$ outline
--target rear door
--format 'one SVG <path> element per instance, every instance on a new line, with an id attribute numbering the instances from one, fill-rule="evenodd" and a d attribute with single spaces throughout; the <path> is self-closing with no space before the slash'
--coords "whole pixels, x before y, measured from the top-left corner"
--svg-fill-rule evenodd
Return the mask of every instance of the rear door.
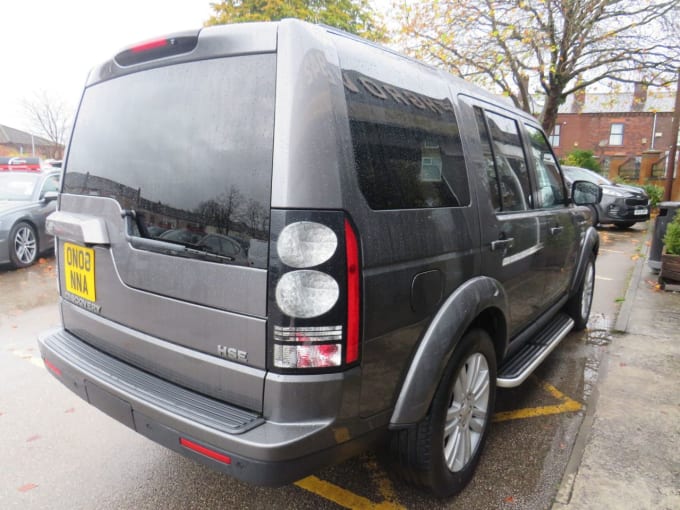
<path id="1" fill-rule="evenodd" d="M 574 211 L 567 206 L 567 194 L 557 161 L 543 132 L 536 126 L 525 124 L 528 136 L 530 159 L 535 176 L 537 200 L 537 209 L 540 213 L 540 220 L 545 253 L 543 257 L 545 278 L 544 301 L 548 306 L 567 294 L 577 257 L 577 249 L 580 244 L 576 238 L 580 235 L 580 230 L 575 223 Z"/>
<path id="2" fill-rule="evenodd" d="M 275 84 L 275 52 L 180 62 L 153 66 L 88 86 L 82 98 L 65 167 L 60 209 L 55 220 L 60 238 L 58 247 L 65 328 L 97 347 L 143 369 L 187 387 L 253 410 L 261 410 L 266 358 L 266 327 L 267 258 L 260 253 L 249 259 L 246 247 L 269 240 Z"/>
<path id="3" fill-rule="evenodd" d="M 473 108 L 481 143 L 479 150 L 483 162 L 485 180 L 481 184 L 483 191 L 479 201 L 482 251 L 482 272 L 502 282 L 508 296 L 510 312 L 510 334 L 515 335 L 544 309 L 543 297 L 545 278 L 542 269 L 544 262 L 544 234 L 539 213 L 535 208 L 529 169 L 521 136 L 521 127 L 517 120 L 504 112 L 487 105 L 479 104 Z"/>

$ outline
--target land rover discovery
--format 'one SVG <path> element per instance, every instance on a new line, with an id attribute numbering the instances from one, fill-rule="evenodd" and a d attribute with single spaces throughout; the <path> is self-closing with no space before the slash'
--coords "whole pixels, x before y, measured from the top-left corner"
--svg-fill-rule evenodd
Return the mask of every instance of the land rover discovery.
<path id="1" fill-rule="evenodd" d="M 180 33 L 130 47 L 89 73 L 66 157 L 58 209 L 49 219 L 50 232 L 56 236 L 62 326 L 39 337 L 44 364 L 60 381 L 92 405 L 154 441 L 243 481 L 273 485 L 288 483 L 386 440 L 406 477 L 444 497 L 460 490 L 474 473 L 488 430 L 497 387 L 519 386 L 572 328 L 585 328 L 590 310 L 598 242 L 587 205 L 598 202 L 599 189 L 590 183 L 575 182 L 569 195 L 553 152 L 535 119 L 468 83 L 386 49 L 331 28 L 288 21 L 221 26 Z"/>

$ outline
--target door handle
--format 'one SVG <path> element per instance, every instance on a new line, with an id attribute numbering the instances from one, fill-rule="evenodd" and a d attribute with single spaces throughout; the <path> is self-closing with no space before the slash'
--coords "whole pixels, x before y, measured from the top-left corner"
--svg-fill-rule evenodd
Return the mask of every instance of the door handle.
<path id="1" fill-rule="evenodd" d="M 560 226 L 555 226 L 557 227 L 551 227 L 550 230 L 551 235 L 555 235 L 559 234 L 563 231 L 564 227 Z"/>
<path id="2" fill-rule="evenodd" d="M 514 238 L 507 238 L 505 239 L 501 239 L 494 241 L 491 242 L 491 250 L 494 251 L 501 249 L 507 249 L 512 247 L 514 243 Z"/>

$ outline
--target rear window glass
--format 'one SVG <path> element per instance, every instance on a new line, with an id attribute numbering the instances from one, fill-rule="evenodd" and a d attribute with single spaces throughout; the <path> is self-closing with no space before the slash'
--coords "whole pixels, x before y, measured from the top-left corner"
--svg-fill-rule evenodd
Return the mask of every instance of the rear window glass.
<path id="1" fill-rule="evenodd" d="M 357 175 L 361 190 L 371 208 L 381 210 L 464 206 L 469 204 L 469 191 L 459 132 L 452 104 L 447 97 L 433 98 L 364 75 L 356 71 L 344 70 L 343 75 Z"/>
<path id="2" fill-rule="evenodd" d="M 273 140 L 275 81 L 275 54 L 262 54 L 192 62 L 157 68 L 127 75 L 89 87 L 85 92 L 75 126 L 65 173 L 63 193 L 111 197 L 118 201 L 122 209 L 134 210 L 142 228 L 133 234 L 216 252 L 216 260 L 265 267 L 261 256 L 248 260 L 251 240 L 268 240 Z"/>

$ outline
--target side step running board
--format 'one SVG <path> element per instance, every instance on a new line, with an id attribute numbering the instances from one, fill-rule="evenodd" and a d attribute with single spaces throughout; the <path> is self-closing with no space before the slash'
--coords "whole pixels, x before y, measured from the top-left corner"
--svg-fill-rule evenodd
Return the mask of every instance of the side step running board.
<path id="1" fill-rule="evenodd" d="M 542 330 L 499 368 L 497 379 L 497 386 L 507 388 L 515 387 L 521 385 L 538 366 L 573 328 L 574 322 L 567 314 L 560 313 Z"/>

